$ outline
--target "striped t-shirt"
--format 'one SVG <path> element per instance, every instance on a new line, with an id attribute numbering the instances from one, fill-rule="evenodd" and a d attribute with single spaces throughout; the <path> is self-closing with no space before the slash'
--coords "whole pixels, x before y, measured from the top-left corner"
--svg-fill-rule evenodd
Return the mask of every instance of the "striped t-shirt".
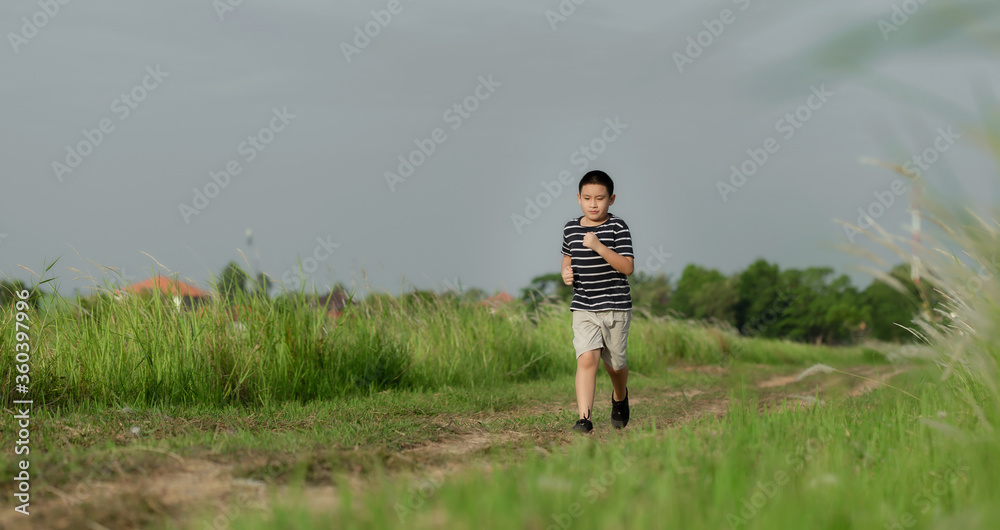
<path id="1" fill-rule="evenodd" d="M 583 246 L 582 242 L 586 232 L 593 232 L 603 244 L 621 256 L 634 257 L 630 232 L 624 220 L 610 213 L 609 218 L 599 226 L 582 226 L 580 222 L 583 216 L 570 220 L 565 226 L 561 253 L 571 257 L 571 265 L 574 274 L 573 283 L 574 292 L 570 309 L 576 311 L 631 310 L 632 306 L 629 284 L 627 276 L 617 271 L 602 257 L 595 251 Z"/>

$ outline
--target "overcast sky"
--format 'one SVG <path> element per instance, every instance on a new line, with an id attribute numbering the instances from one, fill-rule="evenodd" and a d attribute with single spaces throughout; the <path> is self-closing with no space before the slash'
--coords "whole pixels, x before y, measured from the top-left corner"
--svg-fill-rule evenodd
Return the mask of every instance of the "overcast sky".
<path id="1" fill-rule="evenodd" d="M 967 192 L 986 203 L 995 202 L 995 168 L 976 148 L 962 121 L 922 110 L 899 94 L 878 90 L 862 77 L 802 66 L 801 55 L 846 29 L 861 28 L 881 47 L 913 40 L 921 25 L 909 20 L 885 34 L 893 0 L 857 0 L 808 3 L 757 0 L 585 2 L 581 5 L 553 0 L 323 2 L 316 0 L 177 0 L 162 2 L 74 0 L 50 17 L 37 0 L 8 0 L 0 5 L 3 116 L 0 125 L 4 170 L 0 204 L 0 273 L 25 280 L 58 257 L 54 272 L 64 293 L 92 284 L 80 276 L 104 277 L 97 264 L 120 268 L 134 280 L 172 271 L 203 286 L 242 250 L 257 268 L 244 232 L 252 228 L 260 268 L 280 281 L 302 260 L 320 291 L 337 282 L 396 293 L 403 287 L 442 289 L 452 284 L 516 292 L 537 275 L 558 270 L 562 225 L 580 212 L 575 196 L 578 179 L 589 169 L 605 169 L 616 181 L 617 202 L 610 210 L 631 225 L 638 267 L 677 275 L 691 262 L 733 273 L 760 257 L 788 267 L 831 266 L 863 288 L 871 278 L 851 269 L 862 260 L 832 246 L 849 242 L 834 217 L 854 222 L 879 192 L 892 194 L 893 173 L 858 163 L 865 155 L 901 163 L 931 148 L 928 180 L 956 179 Z M 995 93 L 1000 74 L 993 59 L 945 45 L 889 54 L 864 67 L 973 111 L 977 86 Z M 904 193 L 877 220 L 903 234 L 909 217 Z M 731 184 L 731 166 L 754 167 L 749 150 L 764 163 L 739 187 L 720 193 L 720 182 Z M 400 175 L 400 157 L 415 162 L 411 176 Z"/>

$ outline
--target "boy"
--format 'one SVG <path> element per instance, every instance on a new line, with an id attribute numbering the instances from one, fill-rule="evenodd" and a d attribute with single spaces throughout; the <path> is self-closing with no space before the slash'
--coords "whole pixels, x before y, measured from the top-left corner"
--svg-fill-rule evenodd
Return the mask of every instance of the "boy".
<path id="1" fill-rule="evenodd" d="M 592 430 L 591 413 L 595 397 L 598 363 L 602 360 L 613 384 L 611 421 L 614 428 L 623 429 L 629 420 L 627 381 L 626 346 L 632 308 L 628 277 L 634 270 L 634 256 L 629 228 L 622 219 L 607 212 L 615 200 L 613 180 L 604 172 L 594 170 L 584 175 L 579 184 L 578 200 L 584 215 L 568 222 L 564 227 L 562 249 L 562 277 L 565 284 L 573 286 L 574 292 L 571 304 L 573 315 L 574 345 L 577 357 L 576 390 L 579 418 L 573 429 L 586 434 Z"/>

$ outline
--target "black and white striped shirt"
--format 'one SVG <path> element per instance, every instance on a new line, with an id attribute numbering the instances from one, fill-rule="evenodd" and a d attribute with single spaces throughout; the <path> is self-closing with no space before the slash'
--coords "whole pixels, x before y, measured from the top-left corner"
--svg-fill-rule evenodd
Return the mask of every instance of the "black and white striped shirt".
<path id="1" fill-rule="evenodd" d="M 570 220 L 565 226 L 561 253 L 571 257 L 571 265 L 574 275 L 573 284 L 574 292 L 571 304 L 571 310 L 576 311 L 631 310 L 632 305 L 627 276 L 617 271 L 602 257 L 595 251 L 583 246 L 582 242 L 586 232 L 593 232 L 603 244 L 621 256 L 634 257 L 630 232 L 624 220 L 610 213 L 608 220 L 597 226 L 582 226 L 580 222 L 583 216 Z"/>

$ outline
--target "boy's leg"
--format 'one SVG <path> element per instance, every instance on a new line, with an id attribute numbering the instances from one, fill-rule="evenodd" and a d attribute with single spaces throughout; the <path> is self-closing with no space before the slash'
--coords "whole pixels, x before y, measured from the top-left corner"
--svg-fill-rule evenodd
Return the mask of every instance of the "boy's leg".
<path id="1" fill-rule="evenodd" d="M 593 313 L 584 311 L 573 311 L 574 348 L 577 354 L 577 369 L 575 382 L 579 417 L 590 419 L 595 397 L 596 379 L 598 364 L 601 360 L 603 341 L 599 321 Z"/>
<path id="2" fill-rule="evenodd" d="M 575 382 L 578 407 L 579 417 L 590 419 L 591 414 L 595 398 L 596 384 L 596 378 L 598 365 L 601 361 L 601 349 L 586 351 L 577 357 L 577 369 Z"/>
<path id="3" fill-rule="evenodd" d="M 628 371 L 626 354 L 628 331 L 631 320 L 631 313 L 627 311 L 615 311 L 606 319 L 607 327 L 603 360 L 613 385 L 611 418 L 613 426 L 619 429 L 624 428 L 628 423 L 630 414 L 628 400 L 628 391 L 627 387 Z"/>
<path id="4" fill-rule="evenodd" d="M 613 369 L 609 364 L 603 363 L 605 368 L 611 379 L 614 390 L 613 393 L 613 397 L 615 401 L 621 401 L 625 399 L 627 386 L 628 374 L 628 366 L 626 365 L 617 370 Z"/>
<path id="5" fill-rule="evenodd" d="M 620 401 L 626 398 L 628 371 L 626 356 L 627 339 L 631 321 L 631 312 L 621 311 L 612 311 L 604 319 L 603 339 L 605 346 L 602 350 L 602 358 L 605 368 L 611 379 L 614 389 L 613 396 L 615 401 Z"/>

